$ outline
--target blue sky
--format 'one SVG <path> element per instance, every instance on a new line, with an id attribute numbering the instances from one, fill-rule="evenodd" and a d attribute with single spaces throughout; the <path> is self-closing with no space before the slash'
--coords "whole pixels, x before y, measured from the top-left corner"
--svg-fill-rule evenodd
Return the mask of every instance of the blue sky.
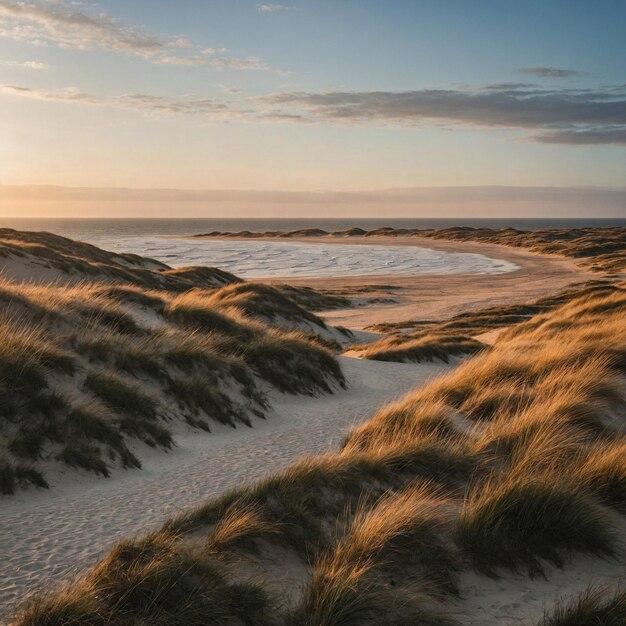
<path id="1" fill-rule="evenodd" d="M 494 186 L 623 187 L 626 177 L 626 1 L 583 1 L 431 0 L 399 1 L 349 0 L 261 3 L 244 0 L 109 0 L 96 3 L 67 0 L 0 1 L 0 185 L 41 185 L 194 189 L 325 190 L 347 191 L 407 187 Z"/>

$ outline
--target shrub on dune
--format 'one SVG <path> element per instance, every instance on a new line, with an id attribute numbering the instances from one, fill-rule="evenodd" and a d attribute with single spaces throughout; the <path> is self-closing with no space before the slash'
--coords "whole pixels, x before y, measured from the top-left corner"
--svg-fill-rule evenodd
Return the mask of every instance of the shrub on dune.
<path id="1" fill-rule="evenodd" d="M 169 536 L 154 534 L 140 541 L 120 543 L 82 582 L 54 595 L 33 600 L 23 610 L 16 623 L 20 626 L 86 624 L 93 626 L 112 624 L 166 624 L 174 626 L 203 626 L 207 624 L 238 623 L 260 625 L 267 624 L 268 598 L 261 588 L 253 585 L 229 584 L 215 563 L 205 556 L 186 549 Z"/>
<path id="2" fill-rule="evenodd" d="M 277 321 L 279 326 L 281 322 L 309 323 L 322 328 L 327 328 L 323 320 L 300 305 L 280 289 L 271 285 L 253 282 L 243 282 L 230 285 L 217 291 L 207 301 L 221 307 L 229 307 L 242 312 L 246 317 L 271 322 Z"/>
<path id="3" fill-rule="evenodd" d="M 421 625 L 450 624 L 446 617 L 433 609 L 432 602 L 414 582 L 411 589 L 400 593 L 389 586 L 384 572 L 399 560 L 404 568 L 417 569 L 429 584 L 441 585 L 447 591 L 456 591 L 455 576 L 457 566 L 454 558 L 441 539 L 442 516 L 439 510 L 445 503 L 426 483 L 412 487 L 398 494 L 391 494 L 383 498 L 373 507 L 362 503 L 346 533 L 338 542 L 320 555 L 314 563 L 312 573 L 299 605 L 290 615 L 289 624 L 324 625 L 356 625 L 374 620 L 382 624 L 397 624 L 408 623 Z"/>
<path id="4" fill-rule="evenodd" d="M 626 443 L 619 441 L 607 446 L 596 444 L 587 452 L 581 455 L 574 469 L 574 480 L 583 485 L 607 504 L 614 506 L 622 511 L 626 510 Z"/>
<path id="5" fill-rule="evenodd" d="M 405 574 L 422 577 L 447 592 L 457 593 L 456 574 L 459 568 L 454 549 L 446 538 L 451 519 L 452 502 L 428 482 L 416 482 L 397 493 L 391 493 L 378 500 L 374 507 L 362 503 L 355 514 L 348 531 L 333 550 L 335 558 L 354 563 L 370 563 L 371 569 L 380 569 L 393 576 L 398 567 L 405 568 Z"/>
<path id="6" fill-rule="evenodd" d="M 75 366 L 75 361 L 71 355 L 57 347 L 45 339 L 44 329 L 40 327 L 30 327 L 26 324 L 6 318 L 0 321 L 0 385 L 7 390 L 11 389 L 13 393 L 36 393 L 47 387 L 46 371 L 59 371 L 67 373 L 73 373 Z"/>
<path id="7" fill-rule="evenodd" d="M 200 292 L 191 291 L 176 297 L 168 301 L 164 313 L 166 319 L 180 326 L 202 330 L 204 332 L 215 332 L 239 341 L 248 341 L 254 334 L 254 329 L 243 320 L 237 318 L 233 312 L 227 313 L 221 310 L 212 303 L 209 296 Z"/>
<path id="8" fill-rule="evenodd" d="M 611 515 L 593 498 L 551 477 L 510 476 L 499 479 L 494 478 L 474 487 L 465 500 L 456 531 L 457 540 L 479 570 L 491 574 L 500 566 L 516 569 L 526 568 L 531 574 L 542 572 L 542 560 L 562 566 L 564 552 L 580 551 L 603 557 L 615 555 L 616 542 Z"/>
<path id="9" fill-rule="evenodd" d="M 176 397 L 180 405 L 190 410 L 196 415 L 200 411 L 217 422 L 234 426 L 234 419 L 238 418 L 249 426 L 249 421 L 228 396 L 221 391 L 216 380 L 212 380 L 200 375 L 193 375 L 182 378 L 175 377 L 171 378 L 168 384 L 168 391 Z M 193 425 L 197 425 L 209 431 L 208 423 L 201 421 L 195 420 Z"/>
<path id="10" fill-rule="evenodd" d="M 626 622 L 626 591 L 618 591 L 612 592 L 608 589 L 590 587 L 571 600 L 561 599 L 551 613 L 547 613 L 537 626 L 623 626 Z"/>
<path id="11" fill-rule="evenodd" d="M 101 293 L 97 287 L 88 283 L 82 283 L 69 287 L 49 285 L 26 285 L 9 283 L 2 286 L 15 298 L 19 298 L 23 306 L 23 312 L 40 323 L 59 323 L 92 328 L 100 327 L 131 335 L 141 334 L 140 330 L 133 318 L 118 300 L 112 299 Z"/>
<path id="12" fill-rule="evenodd" d="M 149 445 L 154 446 L 158 445 L 167 448 L 171 447 L 173 442 L 171 432 L 158 423 L 157 402 L 136 386 L 126 383 L 113 372 L 90 372 L 85 381 L 85 388 L 93 393 L 108 407 L 119 414 L 118 426 L 122 433 L 142 440 Z"/>
<path id="13" fill-rule="evenodd" d="M 0 451 L 9 458 L 9 467 L 23 467 L 22 458 L 37 463 L 46 457 L 107 476 L 112 462 L 119 462 L 125 467 L 139 467 L 139 460 L 127 449 L 127 438 L 137 438 L 153 446 L 172 446 L 172 434 L 162 418 L 177 417 L 185 420 L 193 427 L 209 430 L 209 420 L 230 424 L 240 422 L 249 425 L 252 416 L 263 417 L 267 402 L 258 377 L 286 392 L 301 393 L 331 392 L 336 383 L 345 384 L 337 360 L 320 346 L 295 333 L 285 334 L 244 318 L 234 309 L 228 312 L 209 302 L 211 292 L 201 289 L 180 293 L 146 290 L 138 286 L 97 284 L 82 282 L 72 286 L 20 284 L 0 281 L 0 299 L 4 308 L 0 324 L 0 418 L 7 427 Z M 29 482 L 6 470 L 6 491 Z"/>
<path id="14" fill-rule="evenodd" d="M 85 387 L 91 391 L 110 407 L 115 410 L 126 414 L 153 420 L 156 416 L 156 404 L 154 399 L 144 394 L 135 386 L 129 384 L 112 372 L 94 372 L 89 374 L 85 380 Z"/>
<path id="15" fill-rule="evenodd" d="M 452 420 L 453 409 L 440 400 L 433 400 L 427 397 L 422 392 L 418 392 L 379 410 L 373 418 L 349 431 L 342 446 L 345 451 L 364 451 L 370 449 L 407 445 L 407 443 L 433 439 L 446 441 L 458 439 L 459 433 L 453 425 Z"/>
<path id="16" fill-rule="evenodd" d="M 206 539 L 206 550 L 211 554 L 219 554 L 236 547 L 254 548 L 254 540 L 274 537 L 281 531 L 279 522 L 266 520 L 262 509 L 259 505 L 251 504 L 240 506 L 233 506 L 227 510 Z"/>
<path id="17" fill-rule="evenodd" d="M 41 473 L 36 469 L 31 466 L 20 463 L 15 464 L 8 459 L 0 455 L 0 494 L 5 495 L 12 495 L 18 487 L 25 488 L 30 485 L 42 488 L 48 488 L 48 484 Z"/>
<path id="18" fill-rule="evenodd" d="M 318 345 L 314 345 L 298 333 L 282 333 L 270 331 L 256 338 L 247 345 L 242 354 L 243 359 L 264 379 L 283 392 L 295 394 L 302 393 L 313 395 L 321 391 L 329 393 L 335 383 L 345 388 L 345 380 L 339 364 L 330 352 Z"/>
<path id="19" fill-rule="evenodd" d="M 377 342 L 359 353 L 362 358 L 385 361 L 412 362 L 418 362 L 439 360 L 448 363 L 452 357 L 477 353 L 487 347 L 482 343 L 472 338 L 457 335 L 448 337 L 444 336 L 426 336 L 413 339 L 400 336 L 391 339 L 387 339 Z"/>
<path id="20" fill-rule="evenodd" d="M 59 455 L 59 459 L 69 466 L 80 468 L 108 477 L 110 473 L 106 463 L 102 458 L 102 454 L 100 449 L 86 440 L 79 439 L 66 443 Z"/>
<path id="21" fill-rule="evenodd" d="M 141 467 L 140 462 L 127 446 L 114 418 L 105 411 L 96 403 L 83 403 L 72 408 L 68 414 L 65 425 L 68 438 L 72 441 L 76 440 L 93 441 L 108 447 L 110 452 L 118 454 L 123 467 L 130 467 L 137 468 Z"/>

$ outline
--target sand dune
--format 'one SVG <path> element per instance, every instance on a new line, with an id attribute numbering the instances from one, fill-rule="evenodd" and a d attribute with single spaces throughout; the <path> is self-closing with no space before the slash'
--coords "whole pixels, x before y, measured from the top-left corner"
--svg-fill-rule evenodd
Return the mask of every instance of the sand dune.
<path id="1" fill-rule="evenodd" d="M 253 429 L 221 429 L 210 434 L 182 432 L 176 434 L 176 447 L 167 455 L 142 450 L 143 467 L 142 471 L 118 470 L 108 479 L 95 479 L 91 476 L 74 477 L 68 471 L 55 477 L 51 492 L 26 493 L 2 501 L 2 523 L 0 527 L 0 551 L 2 555 L 0 577 L 0 604 L 6 611 L 23 596 L 91 565 L 118 540 L 159 526 L 171 515 L 208 497 L 216 496 L 246 480 L 256 479 L 283 467 L 303 453 L 319 453 L 337 444 L 350 425 L 367 419 L 381 406 L 396 399 L 414 387 L 448 368 L 432 364 L 413 365 L 371 362 L 343 357 L 341 361 L 350 389 L 319 398 L 295 398 L 273 393 L 271 399 L 274 410 L 266 421 L 257 422 Z"/>
<path id="2" fill-rule="evenodd" d="M 283 329 L 298 328 L 334 344 L 348 337 L 305 309 L 327 303 L 326 319 L 387 332 L 398 327 L 414 334 L 462 329 L 477 337 L 482 330 L 498 334 L 477 345 L 480 355 L 461 364 L 400 363 L 339 357 L 348 388 L 315 397 L 281 395 L 281 377 L 265 370 L 265 381 L 257 380 L 269 402 L 265 420 L 255 420 L 253 428 L 212 425 L 212 433 L 198 432 L 178 422 L 170 425 L 175 446 L 166 454 L 131 439 L 128 449 L 142 461 L 142 470 L 113 468 L 107 480 L 51 463 L 46 474 L 52 490 L 23 492 L 2 501 L 0 602 L 6 615 L 29 594 L 52 589 L 93 566 L 118 541 L 159 529 L 169 517 L 168 531 L 156 540 L 155 549 L 183 586 L 189 573 L 185 559 L 194 558 L 199 567 L 217 567 L 236 583 L 265 585 L 265 608 L 300 623 L 320 625 L 326 591 L 343 593 L 341 569 L 354 578 L 362 614 L 371 616 L 384 607 L 404 620 L 415 609 L 421 623 L 513 626 L 536 623 L 561 594 L 578 595 L 591 583 L 624 584 L 624 520 L 619 508 L 623 499 L 623 329 L 624 285 L 607 279 L 567 296 L 520 307 L 513 307 L 593 276 L 569 259 L 491 245 L 436 241 L 432 248 L 479 250 L 518 267 L 512 272 L 493 275 L 401 276 L 302 279 L 287 287 L 245 283 L 183 295 L 149 291 L 150 307 L 125 304 L 142 333 L 154 333 L 164 322 L 178 324 L 183 333 L 199 303 L 210 308 L 210 334 L 216 321 L 226 334 L 250 324 L 278 340 Z M 100 609 L 117 616 L 112 587 L 93 595 L 88 571 L 76 586 L 76 594 Z M 110 554 L 98 575 L 116 572 L 138 547 L 151 553 L 149 537 Z M 231 507 L 253 543 L 229 544 L 228 530 L 217 547 L 216 537 L 227 528 Z M 535 494 L 546 498 L 545 525 L 533 531 Z M 243 587 L 206 580 L 206 593 L 223 588 L 245 602 Z M 426 326 L 421 322 L 487 307 L 501 307 Z M 385 551 L 405 532 L 410 552 L 401 541 L 385 558 L 370 549 Z M 371 341 L 381 334 L 356 331 L 353 341 Z M 172 280 L 193 280 L 201 270 L 186 270 Z M 176 318 L 176 302 L 186 301 L 185 319 Z M 415 238 L 398 239 L 398 247 L 416 246 Z M 500 497 L 513 506 L 494 514 Z M 426 383 L 445 370 L 455 370 L 450 377 Z M 413 394 L 386 408 L 380 408 L 411 390 Z M 328 575 L 331 586 L 312 591 Z M 445 621 L 435 621 L 438 609 L 445 608 Z M 172 602 L 187 602 L 184 589 Z M 429 348 L 425 359 L 442 358 Z M 381 247 L 386 237 L 367 241 Z M 51 608 L 43 605 L 41 615 L 51 616 Z M 304 454 L 318 455 L 297 461 Z"/>

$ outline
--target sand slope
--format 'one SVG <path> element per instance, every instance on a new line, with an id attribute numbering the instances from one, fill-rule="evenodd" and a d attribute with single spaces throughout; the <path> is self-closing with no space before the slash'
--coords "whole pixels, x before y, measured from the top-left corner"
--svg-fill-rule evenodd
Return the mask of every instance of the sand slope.
<path id="1" fill-rule="evenodd" d="M 178 445 L 170 454 L 142 454 L 143 470 L 119 470 L 109 479 L 82 478 L 59 476 L 51 491 L 18 495 L 0 502 L 2 521 L 0 528 L 0 604 L 4 612 L 26 594 L 41 588 L 53 578 L 58 581 L 79 570 L 90 566 L 118 540 L 157 527 L 169 516 L 245 481 L 251 481 L 286 465 L 302 453 L 316 453 L 338 445 L 344 432 L 352 423 L 369 419 L 380 406 L 393 400 L 449 367 L 439 364 L 404 364 L 367 361 L 342 357 L 341 363 L 349 383 L 349 390 L 317 398 L 291 397 L 273 393 L 271 400 L 274 411 L 265 422 L 257 421 L 254 428 L 222 429 L 211 434 L 182 432 L 175 439 Z"/>

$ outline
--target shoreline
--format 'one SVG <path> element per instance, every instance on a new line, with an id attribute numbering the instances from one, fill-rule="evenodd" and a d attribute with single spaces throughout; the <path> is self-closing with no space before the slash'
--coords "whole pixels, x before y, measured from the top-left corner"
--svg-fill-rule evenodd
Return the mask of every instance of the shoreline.
<path id="1" fill-rule="evenodd" d="M 356 275 L 345 277 L 261 277 L 254 280 L 273 284 L 283 283 L 339 292 L 370 287 L 368 297 L 396 299 L 395 303 L 368 304 L 362 307 L 323 311 L 320 315 L 330 325 L 342 325 L 358 331 L 382 322 L 400 322 L 412 319 L 435 320 L 451 317 L 457 313 L 506 304 L 521 304 L 550 294 L 569 285 L 600 278 L 600 275 L 578 265 L 575 258 L 540 253 L 521 248 L 478 242 L 445 241 L 411 236 L 352 238 L 341 238 L 330 236 L 289 238 L 289 241 L 304 243 L 397 246 L 411 246 L 449 252 L 478 254 L 514 263 L 519 269 L 500 274 L 420 274 Z M 394 289 L 390 292 L 377 287 L 389 286 Z M 272 242 L 276 238 L 253 238 Z M 249 241 L 245 238 L 226 238 Z"/>

